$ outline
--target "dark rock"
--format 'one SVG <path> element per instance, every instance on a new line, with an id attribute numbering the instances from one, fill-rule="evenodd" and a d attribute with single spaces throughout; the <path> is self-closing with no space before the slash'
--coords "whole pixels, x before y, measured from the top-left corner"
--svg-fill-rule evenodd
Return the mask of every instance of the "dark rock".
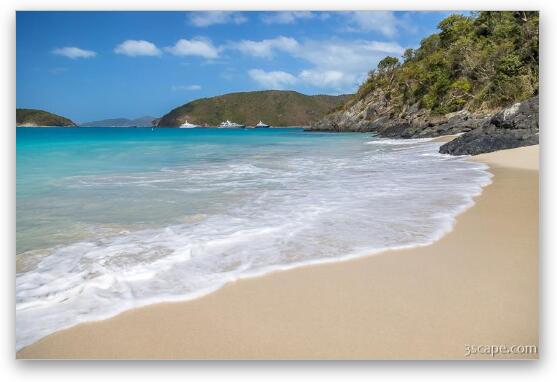
<path id="1" fill-rule="evenodd" d="M 538 144 L 539 142 L 539 100 L 537 96 L 521 103 L 518 103 L 495 114 L 482 125 L 441 146 L 440 153 L 456 155 L 472 155 L 506 149 Z"/>
<path id="2" fill-rule="evenodd" d="M 459 155 L 475 155 L 505 149 L 538 144 L 539 140 L 538 135 L 533 135 L 524 130 L 514 130 L 510 132 L 499 132 L 489 133 L 480 128 L 480 130 L 465 134 L 441 146 L 439 151 L 444 154 Z"/>
<path id="3" fill-rule="evenodd" d="M 530 129 L 533 127 L 538 128 L 539 102 L 539 97 L 537 96 L 520 103 L 514 104 L 514 105 L 495 114 L 491 119 L 490 123 L 500 128 L 515 129 Z"/>
<path id="4" fill-rule="evenodd" d="M 444 115 L 432 115 L 428 110 L 420 109 L 418 104 L 405 107 L 401 112 L 394 112 L 381 94 L 375 94 L 367 99 L 359 101 L 346 110 L 328 115 L 308 128 L 308 130 L 329 131 L 341 131 L 374 132 L 383 137 L 396 138 L 424 138 L 448 135 L 462 134 L 460 137 L 442 146 L 439 152 L 456 155 L 476 154 L 503 149 L 535 144 L 539 142 L 538 131 L 539 100 L 537 96 L 494 113 L 472 113 L 466 110 Z"/>

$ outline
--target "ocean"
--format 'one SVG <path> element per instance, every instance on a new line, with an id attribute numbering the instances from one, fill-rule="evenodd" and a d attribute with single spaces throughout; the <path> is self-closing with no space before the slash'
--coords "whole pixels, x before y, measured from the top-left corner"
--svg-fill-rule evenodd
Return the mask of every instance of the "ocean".
<path id="1" fill-rule="evenodd" d="M 389 249 L 427 245 L 451 230 L 456 215 L 471 205 L 491 177 L 484 164 L 437 153 L 440 143 L 429 140 L 394 140 L 378 138 L 368 133 L 309 133 L 297 128 L 273 129 L 176 129 L 126 128 L 17 128 L 16 200 L 17 204 L 16 345 L 19 349 L 55 331 L 83 322 L 107 318 L 132 308 L 158 302 L 188 300 L 214 291 L 230 281 L 304 265 L 343 260 Z"/>

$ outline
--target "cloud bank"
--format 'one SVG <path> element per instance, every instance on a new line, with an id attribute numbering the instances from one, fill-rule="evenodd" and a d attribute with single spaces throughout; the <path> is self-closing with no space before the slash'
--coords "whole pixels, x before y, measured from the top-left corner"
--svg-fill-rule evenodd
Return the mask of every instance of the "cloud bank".
<path id="1" fill-rule="evenodd" d="M 90 58 L 95 57 L 97 53 L 93 51 L 89 50 L 85 50 L 77 47 L 65 47 L 61 48 L 57 48 L 51 51 L 53 54 L 63 56 L 72 59 L 86 58 Z"/>
<path id="2" fill-rule="evenodd" d="M 271 71 L 267 72 L 263 70 L 259 69 L 253 69 L 248 71 L 249 76 L 255 81 L 263 87 L 269 89 L 283 89 L 286 87 L 296 84 L 297 78 L 291 74 L 283 71 Z"/>
<path id="3" fill-rule="evenodd" d="M 132 57 L 143 56 L 159 56 L 162 52 L 156 46 L 156 45 L 148 41 L 142 40 L 127 40 L 115 47 L 114 52 L 120 54 Z"/>
<path id="4" fill-rule="evenodd" d="M 347 13 L 348 21 L 352 30 L 367 32 L 371 31 L 378 32 L 387 37 L 393 37 L 397 34 L 399 22 L 395 15 L 395 13 L 391 11 L 356 11 Z"/>
<path id="5" fill-rule="evenodd" d="M 260 69 L 253 69 L 248 72 L 250 78 L 262 86 L 274 85 L 278 88 L 283 88 L 287 85 L 298 84 L 304 84 L 326 89 L 334 89 L 338 91 L 350 91 L 362 81 L 369 70 L 377 64 L 385 55 L 401 55 L 405 49 L 395 42 L 385 42 L 369 40 L 311 40 L 300 42 L 292 38 L 281 36 L 274 39 L 256 41 L 244 40 L 231 46 L 244 54 L 260 58 L 271 58 L 279 52 L 288 54 L 309 64 L 311 66 L 295 74 L 277 70 L 267 71 Z"/>
<path id="6" fill-rule="evenodd" d="M 245 16 L 238 12 L 222 11 L 211 11 L 207 12 L 192 12 L 189 18 L 191 24 L 197 27 L 207 27 L 212 25 L 221 24 L 233 23 L 234 24 L 242 24 L 248 21 L 248 20 Z"/>
<path id="7" fill-rule="evenodd" d="M 242 40 L 238 42 L 229 43 L 227 48 L 235 49 L 247 55 L 255 57 L 271 58 L 274 54 L 275 51 L 293 52 L 299 48 L 297 40 L 288 37 L 281 36 L 271 39 L 266 39 L 258 41 L 250 40 Z"/>
<path id="8" fill-rule="evenodd" d="M 198 56 L 203 57 L 207 59 L 216 59 L 219 55 L 219 48 L 215 47 L 209 39 L 201 38 L 195 38 L 190 40 L 186 39 L 182 39 L 178 40 L 174 46 L 164 48 L 166 49 L 164 50 L 176 56 Z"/>
<path id="9" fill-rule="evenodd" d="M 301 19 L 311 19 L 316 17 L 316 13 L 308 11 L 286 11 L 282 12 L 268 12 L 262 15 L 261 19 L 264 23 L 269 24 L 292 24 L 296 22 Z"/>

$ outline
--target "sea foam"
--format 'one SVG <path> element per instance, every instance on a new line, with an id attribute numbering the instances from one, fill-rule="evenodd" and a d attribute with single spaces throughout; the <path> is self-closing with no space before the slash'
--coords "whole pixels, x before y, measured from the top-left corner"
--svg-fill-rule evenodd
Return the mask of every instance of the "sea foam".
<path id="1" fill-rule="evenodd" d="M 175 199 L 177 205 L 188 202 L 201 207 L 184 217 L 180 223 L 142 229 L 114 231 L 73 242 L 27 251 L 17 256 L 27 264 L 16 276 L 16 348 L 20 349 L 53 332 L 82 322 L 107 318 L 128 309 L 158 302 L 188 300 L 214 291 L 231 281 L 304 265 L 335 261 L 377 253 L 386 249 L 427 245 L 451 230 L 456 215 L 471 205 L 491 177 L 485 165 L 460 158 L 437 154 L 440 143 L 423 140 L 402 141 L 373 139 L 369 141 L 344 142 L 346 149 L 334 151 L 317 147 L 300 149 L 295 146 L 268 151 L 254 150 L 248 155 L 225 161 L 200 161 L 193 165 L 161 166 L 159 170 L 121 174 L 73 175 L 60 180 L 60 187 L 82 192 L 127 192 L 150 196 L 144 202 L 157 198 L 168 199 L 165 195 L 180 195 L 185 199 Z"/>

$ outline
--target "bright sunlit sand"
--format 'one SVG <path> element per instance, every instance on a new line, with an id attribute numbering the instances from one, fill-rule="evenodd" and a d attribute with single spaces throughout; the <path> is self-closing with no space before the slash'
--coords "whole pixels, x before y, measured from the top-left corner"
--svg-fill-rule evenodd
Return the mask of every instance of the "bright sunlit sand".
<path id="1" fill-rule="evenodd" d="M 378 255 L 338 263 L 303 267 L 231 283 L 214 293 L 190 302 L 159 304 L 125 312 L 109 320 L 83 324 L 48 336 L 17 353 L 19 358 L 97 358 L 278 359 L 428 358 L 465 358 L 465 345 L 502 344 L 521 344 L 538 345 L 538 326 L 535 318 L 538 307 L 538 171 L 537 167 L 538 145 L 478 156 L 475 160 L 485 161 L 494 175 L 493 181 L 476 200 L 476 204 L 458 217 L 454 230 L 432 245 L 413 249 L 389 251 Z M 520 163 L 529 163 L 527 171 Z"/>

